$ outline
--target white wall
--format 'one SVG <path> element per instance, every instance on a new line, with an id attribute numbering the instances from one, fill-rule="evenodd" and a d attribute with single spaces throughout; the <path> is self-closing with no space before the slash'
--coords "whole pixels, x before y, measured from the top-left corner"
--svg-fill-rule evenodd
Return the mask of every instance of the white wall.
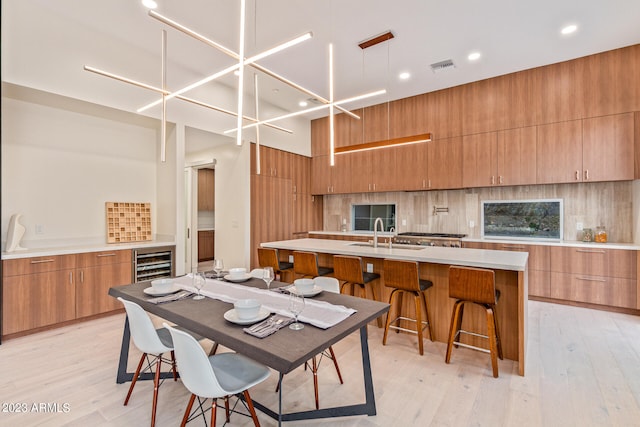
<path id="1" fill-rule="evenodd" d="M 3 84 L 2 111 L 2 214 L 1 219 L 2 241 L 6 240 L 7 227 L 11 214 L 23 213 L 22 223 L 27 227 L 22 246 L 50 246 L 52 241 L 83 239 L 100 239 L 106 243 L 105 218 L 105 201 L 152 202 L 153 224 L 157 221 L 156 179 L 157 133 L 155 128 L 125 120 L 114 110 L 76 101 L 73 108 L 65 108 L 69 100 L 61 98 L 58 106 L 44 95 L 44 103 L 31 102 L 29 94 L 25 96 L 29 101 L 6 97 L 8 91 Z M 43 234 L 35 234 L 36 223 L 42 226 Z"/>

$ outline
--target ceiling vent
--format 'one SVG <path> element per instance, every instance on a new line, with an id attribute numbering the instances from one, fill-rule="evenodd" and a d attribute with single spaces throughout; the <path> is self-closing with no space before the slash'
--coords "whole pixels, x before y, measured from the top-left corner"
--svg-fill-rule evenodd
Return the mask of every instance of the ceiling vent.
<path id="1" fill-rule="evenodd" d="M 451 70 L 456 68 L 455 65 L 451 59 L 441 61 L 430 65 L 432 72 L 437 73 L 442 72 L 447 70 Z"/>
<path id="2" fill-rule="evenodd" d="M 306 100 L 309 104 L 318 105 L 322 105 L 325 104 L 316 98 L 312 97 L 311 97 Z"/>

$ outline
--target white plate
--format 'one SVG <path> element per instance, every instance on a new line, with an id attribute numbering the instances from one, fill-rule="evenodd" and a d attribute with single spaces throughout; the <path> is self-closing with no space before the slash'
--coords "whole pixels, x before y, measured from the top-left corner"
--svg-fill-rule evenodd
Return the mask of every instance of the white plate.
<path id="1" fill-rule="evenodd" d="M 231 309 L 224 313 L 224 318 L 228 321 L 241 325 L 247 325 L 259 322 L 267 318 L 271 313 L 270 311 L 264 308 L 260 308 L 258 316 L 252 319 L 239 319 L 235 309 Z"/>
<path id="2" fill-rule="evenodd" d="M 157 297 L 161 296 L 165 296 L 180 291 L 181 289 L 178 285 L 174 284 L 173 284 L 170 290 L 165 292 L 160 292 L 156 290 L 151 286 L 144 289 L 143 290 L 144 293 L 151 296 Z"/>
<path id="3" fill-rule="evenodd" d="M 236 278 L 234 278 L 230 275 L 225 275 L 224 278 L 225 280 L 233 282 L 243 282 L 249 280 L 251 277 L 251 275 L 247 273 L 242 277 Z"/>
<path id="4" fill-rule="evenodd" d="M 299 293 L 295 285 L 288 288 L 289 292 L 296 294 L 300 294 L 305 297 L 311 297 L 315 296 L 319 294 L 323 291 L 323 288 L 317 285 L 314 285 L 314 286 L 311 290 L 306 292 L 301 293 Z"/>

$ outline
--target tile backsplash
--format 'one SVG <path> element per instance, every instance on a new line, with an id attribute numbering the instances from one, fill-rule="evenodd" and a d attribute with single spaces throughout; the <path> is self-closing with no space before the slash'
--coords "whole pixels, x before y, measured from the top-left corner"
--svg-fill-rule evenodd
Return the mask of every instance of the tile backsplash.
<path id="1" fill-rule="evenodd" d="M 407 192 L 365 193 L 324 196 L 324 222 L 323 227 L 325 231 L 340 231 L 342 220 L 346 219 L 347 225 L 351 224 L 351 204 L 396 203 L 397 231 L 464 233 L 471 237 L 480 237 L 481 204 L 482 200 L 564 199 L 564 240 L 578 240 L 577 224 L 581 222 L 586 229 L 602 225 L 606 227 L 609 241 L 619 243 L 634 243 L 634 233 L 634 198 L 640 197 L 636 194 L 638 187 L 630 181 L 614 182 L 542 185 L 481 188 L 454 190 Z"/>

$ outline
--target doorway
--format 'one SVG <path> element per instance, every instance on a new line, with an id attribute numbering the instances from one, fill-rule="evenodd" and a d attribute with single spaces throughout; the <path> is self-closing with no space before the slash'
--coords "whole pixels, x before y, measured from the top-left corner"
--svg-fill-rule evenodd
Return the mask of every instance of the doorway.
<path id="1" fill-rule="evenodd" d="M 186 238 L 185 245 L 185 271 L 190 272 L 196 269 L 200 270 L 211 269 L 215 255 L 215 158 L 211 161 L 191 163 L 185 169 L 185 193 L 187 197 L 185 217 L 185 234 Z"/>

